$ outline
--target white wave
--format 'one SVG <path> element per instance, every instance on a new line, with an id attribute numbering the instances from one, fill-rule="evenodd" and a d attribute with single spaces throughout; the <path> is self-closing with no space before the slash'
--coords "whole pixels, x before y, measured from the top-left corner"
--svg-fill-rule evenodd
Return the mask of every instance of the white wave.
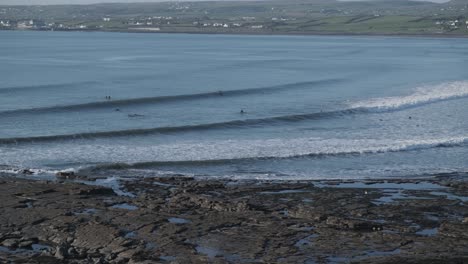
<path id="1" fill-rule="evenodd" d="M 33 167 L 54 160 L 64 164 L 69 163 L 91 164 L 102 163 L 127 163 L 156 162 L 200 161 L 245 159 L 258 158 L 283 158 L 313 155 L 338 155 L 391 152 L 424 149 L 442 146 L 456 146 L 468 142 L 468 135 L 463 136 L 442 138 L 391 139 L 331 139 L 309 138 L 279 139 L 251 140 L 197 141 L 192 142 L 142 146 L 109 144 L 73 144 L 41 146 L 34 148 L 17 148 L 14 154 L 10 153 L 6 155 L 0 154 L 0 159 L 3 164 L 12 164 L 24 168 Z"/>
<path id="2" fill-rule="evenodd" d="M 409 95 L 403 96 L 388 97 L 376 98 L 362 101 L 350 104 L 350 107 L 354 109 L 364 109 L 382 111 L 412 107 L 447 100 L 460 98 L 468 96 L 468 81 L 459 81 L 446 83 L 433 86 L 428 86 L 417 88 L 415 92 Z"/>
<path id="3" fill-rule="evenodd" d="M 60 170 L 48 169 L 33 168 L 23 167 L 7 167 L 0 169 L 0 173 L 10 174 L 15 175 L 24 175 L 45 176 L 50 176 L 55 175 L 60 172 L 75 172 L 79 169 L 71 168 L 69 168 Z"/>
<path id="4" fill-rule="evenodd" d="M 135 197 L 135 194 L 128 192 L 124 191 L 120 183 L 121 179 L 117 177 L 108 177 L 110 178 L 98 179 L 97 179 L 93 181 L 77 181 L 88 185 L 101 186 L 105 187 L 110 188 L 118 195 L 120 196 Z"/>

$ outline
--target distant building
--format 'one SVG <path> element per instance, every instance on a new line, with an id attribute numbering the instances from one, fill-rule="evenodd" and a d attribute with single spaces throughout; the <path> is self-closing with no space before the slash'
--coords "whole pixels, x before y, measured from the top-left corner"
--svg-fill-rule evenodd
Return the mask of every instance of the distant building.
<path id="1" fill-rule="evenodd" d="M 250 27 L 253 29 L 262 29 L 263 27 L 263 25 L 254 25 Z"/>
<path id="2" fill-rule="evenodd" d="M 33 24 L 34 26 L 34 22 L 33 20 L 29 20 L 27 21 L 22 21 L 18 22 L 17 27 L 19 29 L 28 29 L 32 28 Z"/>
<path id="3" fill-rule="evenodd" d="M 160 28 L 158 27 L 140 27 L 138 28 L 130 28 L 128 29 L 139 31 L 160 31 Z"/>
<path id="4" fill-rule="evenodd" d="M 8 21 L 2 21 L 4 20 L 0 21 L 0 26 L 6 27 L 10 27 L 11 25 L 10 21 L 6 20 Z"/>

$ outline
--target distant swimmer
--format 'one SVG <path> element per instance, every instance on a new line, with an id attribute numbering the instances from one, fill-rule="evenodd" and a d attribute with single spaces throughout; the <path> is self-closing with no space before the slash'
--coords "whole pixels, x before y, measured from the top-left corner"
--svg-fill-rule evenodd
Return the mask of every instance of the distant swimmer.
<path id="1" fill-rule="evenodd" d="M 408 119 L 412 119 L 411 115 L 410 117 L 409 115 Z"/>
<path id="2" fill-rule="evenodd" d="M 106 98 L 105 96 L 106 100 L 111 100 L 111 96 L 106 96 Z"/>
<path id="3" fill-rule="evenodd" d="M 115 111 L 120 111 L 120 109 L 118 108 L 116 108 Z"/>
<path id="4" fill-rule="evenodd" d="M 244 109 L 241 109 L 240 112 L 240 114 L 244 114 L 245 113 Z"/>

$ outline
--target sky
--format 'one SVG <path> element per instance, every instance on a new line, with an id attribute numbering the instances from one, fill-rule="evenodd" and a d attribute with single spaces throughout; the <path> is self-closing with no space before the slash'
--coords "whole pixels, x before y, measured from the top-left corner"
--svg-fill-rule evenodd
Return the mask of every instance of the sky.
<path id="1" fill-rule="evenodd" d="M 179 1 L 183 2 L 202 1 L 208 1 L 206 0 L 151 0 L 0 0 L 0 5 L 4 4 L 5 5 L 42 5 L 65 4 L 82 4 L 105 3 L 115 3 L 120 2 L 120 3 L 143 2 L 160 2 Z M 227 1 L 225 0 L 215 0 L 217 1 Z M 240 1 L 236 0 L 234 1 Z"/>
<path id="2" fill-rule="evenodd" d="M 95 3 L 116 2 L 122 2 L 126 3 L 133 2 L 155 2 L 172 1 L 176 0 L 0 0 L 0 5 L 4 4 L 5 5 L 40 5 L 63 4 L 90 4 Z M 450 0 L 430 0 L 433 2 L 446 2 Z M 185 2 L 192 1 L 203 1 L 201 0 L 184 0 Z"/>

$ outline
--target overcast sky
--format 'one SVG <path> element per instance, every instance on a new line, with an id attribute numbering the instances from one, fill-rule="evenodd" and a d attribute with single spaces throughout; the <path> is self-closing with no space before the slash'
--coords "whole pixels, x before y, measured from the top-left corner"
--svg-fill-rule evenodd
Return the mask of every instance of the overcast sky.
<path id="1" fill-rule="evenodd" d="M 0 5 L 4 4 L 5 5 L 31 5 L 54 4 L 84 4 L 112 2 L 123 2 L 127 3 L 132 2 L 155 2 L 172 1 L 176 1 L 174 0 L 119 0 L 0 0 Z M 450 0 L 430 0 L 433 2 L 446 2 Z M 185 2 L 192 1 L 203 1 L 201 0 L 184 0 Z M 207 0 L 202 0 L 205 1 Z M 284 0 L 287 1 L 289 0 Z M 348 1 L 350 0 L 345 0 Z"/>
<path id="2" fill-rule="evenodd" d="M 208 1 L 206 0 L 183 0 L 185 1 L 179 0 L 0 0 L 0 5 L 4 4 L 7 5 L 41 5 L 64 4 L 82 4 L 105 3 L 114 3 L 118 2 L 122 3 L 141 2 L 161 2 L 178 1 L 182 2 L 201 1 Z M 217 0 L 220 1 L 227 1 L 225 0 Z M 238 1 L 240 0 L 235 0 Z M 245 1 L 247 0 L 242 0 Z"/>

